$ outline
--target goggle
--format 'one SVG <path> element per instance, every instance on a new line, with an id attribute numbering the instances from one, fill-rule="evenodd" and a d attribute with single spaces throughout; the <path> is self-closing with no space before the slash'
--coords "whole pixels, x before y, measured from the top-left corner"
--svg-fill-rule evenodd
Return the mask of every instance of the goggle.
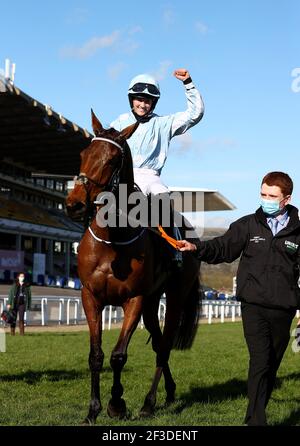
<path id="1" fill-rule="evenodd" d="M 142 93 L 147 91 L 150 95 L 151 94 L 158 96 L 160 95 L 160 93 L 158 89 L 155 85 L 144 83 L 136 83 L 131 89 L 133 92 L 138 93 Z"/>

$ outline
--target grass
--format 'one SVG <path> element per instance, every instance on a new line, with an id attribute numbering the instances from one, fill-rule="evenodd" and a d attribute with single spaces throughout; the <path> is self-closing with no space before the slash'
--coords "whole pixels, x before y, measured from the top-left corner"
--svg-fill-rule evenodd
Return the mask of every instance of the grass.
<path id="1" fill-rule="evenodd" d="M 160 383 L 157 401 L 157 409 L 154 416 L 148 419 L 139 419 L 139 411 L 151 383 L 155 365 L 155 358 L 150 345 L 145 345 L 149 334 L 144 330 L 138 329 L 131 340 L 128 352 L 128 360 L 123 373 L 124 397 L 127 403 L 128 415 L 127 420 L 117 420 L 109 418 L 106 412 L 112 381 L 112 375 L 109 363 L 110 353 L 118 337 L 119 330 L 105 331 L 103 337 L 103 348 L 105 355 L 104 367 L 101 376 L 101 397 L 103 409 L 97 420 L 97 425 L 108 426 L 227 426 L 242 425 L 247 404 L 246 381 L 248 366 L 248 355 L 240 322 L 228 322 L 201 326 L 192 349 L 184 352 L 174 350 L 171 355 L 170 366 L 177 385 L 177 401 L 166 408 L 164 402 L 165 395 L 163 383 Z M 89 336 L 87 332 L 59 333 L 45 332 L 12 337 L 7 336 L 7 353 L 0 353 L 0 425 L 47 426 L 75 426 L 80 424 L 87 414 L 90 390 L 90 379 L 88 363 Z M 291 341 L 278 373 L 278 382 L 268 406 L 268 420 L 271 425 L 300 425 L 299 354 L 292 352 Z"/>

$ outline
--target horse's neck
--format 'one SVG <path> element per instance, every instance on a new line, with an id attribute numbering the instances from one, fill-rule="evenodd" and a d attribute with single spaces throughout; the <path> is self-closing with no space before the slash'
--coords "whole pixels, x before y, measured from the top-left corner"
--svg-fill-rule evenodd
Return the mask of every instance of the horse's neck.
<path id="1" fill-rule="evenodd" d="M 94 219 L 92 221 L 89 227 L 91 231 L 90 233 L 98 238 L 104 240 L 108 240 L 109 242 L 109 228 L 102 223 L 104 222 L 100 222 L 99 218 L 97 218 L 97 214 Z"/>

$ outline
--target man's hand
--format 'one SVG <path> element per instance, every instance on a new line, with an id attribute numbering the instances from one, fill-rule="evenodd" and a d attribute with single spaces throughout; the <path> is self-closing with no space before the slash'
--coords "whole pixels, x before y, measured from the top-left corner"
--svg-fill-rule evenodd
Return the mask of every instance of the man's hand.
<path id="1" fill-rule="evenodd" d="M 8 304 L 6 306 L 7 310 L 10 310 L 11 306 L 12 305 Z"/>
<path id="2" fill-rule="evenodd" d="M 182 68 L 174 71 L 174 76 L 179 80 L 184 81 L 190 77 L 188 70 Z"/>
<path id="3" fill-rule="evenodd" d="M 178 248 L 179 246 L 179 251 L 196 251 L 197 249 L 196 245 L 185 240 L 178 240 L 177 243 Z"/>

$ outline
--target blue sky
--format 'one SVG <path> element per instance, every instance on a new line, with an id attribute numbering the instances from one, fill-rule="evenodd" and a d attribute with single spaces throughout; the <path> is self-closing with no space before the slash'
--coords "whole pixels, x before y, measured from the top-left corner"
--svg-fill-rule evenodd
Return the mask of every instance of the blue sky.
<path id="1" fill-rule="evenodd" d="M 0 67 L 4 67 L 6 57 L 16 64 L 15 84 L 25 92 L 90 131 L 90 112 L 91 106 L 106 127 L 120 113 L 128 111 L 127 88 L 132 77 L 143 72 L 150 72 L 158 77 L 161 88 L 161 98 L 156 109 L 157 114 L 167 114 L 184 110 L 186 106 L 182 84 L 171 75 L 174 69 L 184 67 L 189 69 L 194 82 L 202 94 L 206 107 L 204 119 L 185 135 L 172 141 L 167 162 L 162 172 L 163 181 L 170 186 L 201 187 L 217 189 L 238 208 L 234 211 L 206 213 L 205 224 L 211 226 L 221 226 L 255 210 L 259 204 L 260 181 L 264 174 L 272 170 L 281 170 L 290 174 L 295 184 L 293 203 L 300 208 L 300 178 L 298 174 L 300 158 L 300 2 L 296 0 L 227 0 L 156 1 L 146 2 L 133 0 L 108 2 L 92 0 L 78 1 L 64 0 L 47 2 L 18 0 L 11 4 L 1 1 L 0 56 Z"/>

